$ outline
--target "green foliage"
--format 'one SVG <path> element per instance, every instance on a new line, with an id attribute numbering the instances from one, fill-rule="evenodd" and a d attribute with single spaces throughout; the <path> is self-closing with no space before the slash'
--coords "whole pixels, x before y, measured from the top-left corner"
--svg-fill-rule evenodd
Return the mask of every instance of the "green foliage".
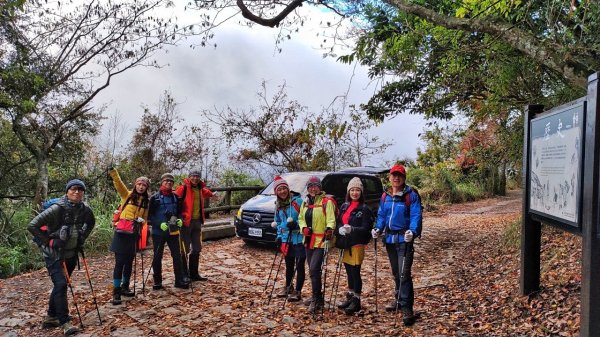
<path id="1" fill-rule="evenodd" d="M 260 179 L 252 178 L 248 174 L 234 170 L 230 169 L 225 171 L 222 176 L 219 183 L 219 187 L 246 186 L 263 186 L 264 184 Z M 231 205 L 241 205 L 247 200 L 253 197 L 256 193 L 253 191 L 236 191 L 231 193 Z"/>
<path id="2" fill-rule="evenodd" d="M 518 249 L 521 242 L 521 229 L 522 219 L 520 218 L 508 224 L 507 225 L 502 234 L 503 245 L 510 249 L 510 248 L 514 249 Z"/>

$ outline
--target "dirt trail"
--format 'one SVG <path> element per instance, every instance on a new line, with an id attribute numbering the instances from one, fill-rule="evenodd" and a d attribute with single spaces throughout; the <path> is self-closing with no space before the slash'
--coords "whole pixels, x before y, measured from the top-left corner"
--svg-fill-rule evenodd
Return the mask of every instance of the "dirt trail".
<path id="1" fill-rule="evenodd" d="M 505 224 L 518 219 L 521 211 L 521 191 L 514 191 L 503 197 L 450 206 L 438 214 L 426 213 L 423 235 L 415 245 L 416 254 L 413 269 L 416 297 L 415 309 L 421 312 L 421 319 L 413 328 L 393 327 L 394 315 L 383 312 L 383 306 L 392 296 L 392 278 L 384 248 L 378 251 L 378 302 L 379 312 L 375 314 L 375 304 L 373 243 L 369 245 L 363 267 L 363 312 L 355 318 L 334 312 L 326 312 L 323 320 L 315 321 L 307 314 L 305 305 L 287 303 L 284 308 L 282 299 L 273 299 L 268 306 L 263 288 L 273 260 L 273 251 L 262 247 L 249 246 L 235 238 L 206 243 L 202 255 L 203 273 L 211 279 L 207 282 L 195 283 L 193 291 L 174 289 L 169 254 L 165 253 L 163 277 L 166 291 L 151 291 L 152 282 L 148 281 L 144 295 L 140 293 L 120 306 L 110 305 L 113 256 L 109 255 L 90 259 L 93 280 L 104 324 L 100 326 L 83 271 L 76 271 L 73 278 L 85 329 L 79 336 L 219 336 L 252 335 L 301 336 L 328 335 L 390 335 L 417 336 L 478 335 L 477 328 L 459 327 L 448 322 L 449 306 L 455 293 L 461 292 L 452 281 L 465 275 L 464 267 L 473 256 L 484 258 L 496 250 L 486 242 L 497 243 Z M 60 330 L 42 330 L 39 325 L 46 309 L 51 283 L 44 269 L 0 281 L 0 336 L 61 336 Z M 332 249 L 328 265 L 328 286 L 335 272 L 337 253 Z M 343 295 L 346 273 L 342 271 L 338 299 Z M 144 269 L 149 268 L 151 252 L 145 252 Z M 310 285 L 307 269 L 307 280 L 304 286 L 304 296 L 308 296 Z M 468 315 L 468 308 L 454 311 L 456 315 Z M 477 299 L 473 298 L 473 303 L 462 303 L 467 307 L 478 306 Z M 69 294 L 71 314 L 76 318 L 71 295 Z M 480 248 L 481 253 L 473 255 Z M 137 291 L 142 287 L 137 283 Z"/>

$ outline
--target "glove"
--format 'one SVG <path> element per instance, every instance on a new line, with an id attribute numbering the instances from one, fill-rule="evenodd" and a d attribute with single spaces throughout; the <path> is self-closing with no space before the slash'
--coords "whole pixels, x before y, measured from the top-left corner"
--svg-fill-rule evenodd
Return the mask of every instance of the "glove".
<path id="1" fill-rule="evenodd" d="M 378 229 L 374 228 L 373 228 L 371 232 L 372 236 L 373 239 L 377 239 L 380 233 Z"/>
<path id="2" fill-rule="evenodd" d="M 85 240 L 83 236 L 83 230 L 78 230 L 77 245 L 78 248 L 81 249 L 83 247 Z"/>
<path id="3" fill-rule="evenodd" d="M 273 229 L 277 228 L 277 224 L 274 220 L 271 224 L 271 228 L 273 228 Z"/>
<path id="4" fill-rule="evenodd" d="M 51 248 L 55 249 L 59 249 L 64 247 L 65 246 L 65 242 L 62 240 L 58 238 L 54 238 L 54 239 L 49 240 L 48 246 Z"/>
<path id="5" fill-rule="evenodd" d="M 287 225 L 288 229 L 294 229 L 298 228 L 298 224 L 297 223 L 292 217 L 288 217 L 287 220 Z"/>
<path id="6" fill-rule="evenodd" d="M 108 181 L 112 181 L 112 178 L 111 173 L 114 172 L 114 167 L 110 166 L 111 167 L 108 167 L 106 172 L 107 174 L 107 179 Z"/>
<path id="7" fill-rule="evenodd" d="M 324 236 L 325 240 L 331 240 L 333 238 L 334 230 L 328 228 L 325 232 Z"/>
<path id="8" fill-rule="evenodd" d="M 183 225 L 183 221 L 181 219 L 177 219 L 176 222 L 176 224 L 180 229 Z"/>
<path id="9" fill-rule="evenodd" d="M 308 236 L 307 237 L 312 235 L 312 229 L 308 227 L 305 227 L 302 232 L 304 236 Z"/>
<path id="10" fill-rule="evenodd" d="M 166 222 L 164 222 L 160 224 L 160 228 L 161 230 L 166 232 L 168 230 L 168 226 Z"/>
<path id="11" fill-rule="evenodd" d="M 414 235 L 412 231 L 411 230 L 407 230 L 404 235 L 404 241 L 408 243 L 413 241 Z"/>
<path id="12" fill-rule="evenodd" d="M 281 247 L 282 243 L 282 238 L 280 237 L 279 236 L 276 240 L 276 245 L 278 249 Z"/>
<path id="13" fill-rule="evenodd" d="M 351 233 L 352 229 L 352 227 L 350 225 L 346 224 L 341 228 L 345 228 L 345 234 L 347 235 Z"/>
<path id="14" fill-rule="evenodd" d="M 144 219 L 140 217 L 139 217 L 135 219 L 135 221 L 141 224 L 144 223 Z"/>

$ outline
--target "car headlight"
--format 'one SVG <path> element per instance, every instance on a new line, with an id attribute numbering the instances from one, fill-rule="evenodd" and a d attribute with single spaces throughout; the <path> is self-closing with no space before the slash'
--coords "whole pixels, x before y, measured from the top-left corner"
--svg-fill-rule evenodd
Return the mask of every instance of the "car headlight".
<path id="1" fill-rule="evenodd" d="M 239 208 L 236 214 L 236 217 L 240 220 L 241 220 L 242 208 Z"/>

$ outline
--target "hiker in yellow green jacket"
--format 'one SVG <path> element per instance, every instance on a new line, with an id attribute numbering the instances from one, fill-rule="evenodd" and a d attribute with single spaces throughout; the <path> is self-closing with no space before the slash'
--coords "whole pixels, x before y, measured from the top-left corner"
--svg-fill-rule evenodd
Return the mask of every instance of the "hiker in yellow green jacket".
<path id="1" fill-rule="evenodd" d="M 307 188 L 308 194 L 303 203 L 300 209 L 298 220 L 301 232 L 303 233 L 310 276 L 312 289 L 312 297 L 309 308 L 309 312 L 314 314 L 320 310 L 324 304 L 321 276 L 322 266 L 325 255 L 325 248 L 329 248 L 329 242 L 333 237 L 334 230 L 336 225 L 336 210 L 335 201 L 321 190 L 321 182 L 318 177 L 313 176 L 308 179 Z"/>

